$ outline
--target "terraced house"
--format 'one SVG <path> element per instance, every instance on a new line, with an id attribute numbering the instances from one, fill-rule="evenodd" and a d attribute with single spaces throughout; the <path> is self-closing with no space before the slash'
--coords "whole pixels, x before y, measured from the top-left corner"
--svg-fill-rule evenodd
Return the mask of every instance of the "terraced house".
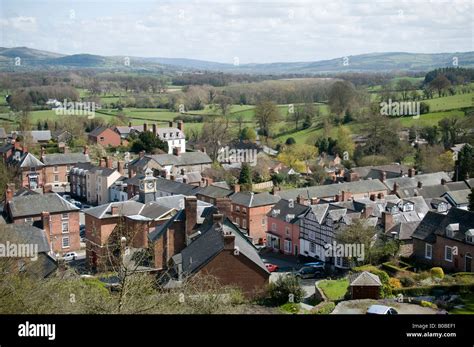
<path id="1" fill-rule="evenodd" d="M 31 194 L 16 196 L 11 188 L 6 190 L 4 212 L 7 222 L 17 224 L 27 224 L 36 226 L 44 231 L 51 249 L 55 254 L 61 254 L 72 251 L 76 251 L 80 249 L 79 221 L 79 209 L 55 193 L 39 194 Z"/>

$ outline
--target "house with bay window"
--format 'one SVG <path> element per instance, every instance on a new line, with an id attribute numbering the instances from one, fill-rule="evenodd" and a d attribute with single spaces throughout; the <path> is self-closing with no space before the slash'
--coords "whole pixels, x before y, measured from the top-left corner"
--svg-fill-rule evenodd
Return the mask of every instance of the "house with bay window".
<path id="1" fill-rule="evenodd" d="M 447 272 L 473 272 L 472 259 L 474 255 L 474 212 L 456 208 L 452 208 L 445 214 L 429 211 L 413 233 L 413 255 L 416 260 L 431 267 L 436 266 L 442 267 Z"/>

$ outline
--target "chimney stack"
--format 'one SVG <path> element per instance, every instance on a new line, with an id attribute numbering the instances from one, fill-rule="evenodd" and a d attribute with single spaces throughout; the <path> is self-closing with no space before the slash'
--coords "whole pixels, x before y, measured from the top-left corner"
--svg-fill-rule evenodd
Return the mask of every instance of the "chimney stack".
<path id="1" fill-rule="evenodd" d="M 193 232 L 193 230 L 197 222 L 197 198 L 194 196 L 187 196 L 189 197 L 185 197 L 185 233 L 188 238 Z"/>
<path id="2" fill-rule="evenodd" d="M 362 213 L 362 217 L 366 219 L 367 218 L 369 218 L 372 214 L 374 209 L 373 206 L 370 206 L 366 205 Z"/>
<path id="3" fill-rule="evenodd" d="M 179 120 L 177 124 L 178 129 L 183 132 L 184 130 L 184 122 L 181 120 Z"/>
<path id="4" fill-rule="evenodd" d="M 46 235 L 49 242 L 50 243 L 51 243 L 50 236 L 51 231 L 50 226 L 50 213 L 47 211 L 42 211 L 41 216 L 42 223 L 43 227 L 43 231 L 44 230 Z"/>
<path id="5" fill-rule="evenodd" d="M 232 233 L 228 233 L 223 235 L 224 239 L 224 249 L 226 250 L 230 250 L 234 252 L 235 252 L 235 235 L 232 234 Z M 234 255 L 238 255 L 240 253 L 234 253 Z"/>
<path id="6" fill-rule="evenodd" d="M 105 168 L 106 166 L 106 158 L 104 157 L 105 158 L 101 158 L 99 162 L 99 167 Z"/>
<path id="7" fill-rule="evenodd" d="M 145 150 L 144 152 L 143 150 L 139 152 L 139 157 L 142 158 L 145 156 Z"/>
<path id="8" fill-rule="evenodd" d="M 240 184 L 234 184 L 232 187 L 234 193 L 237 193 L 241 191 L 241 187 Z"/>
<path id="9" fill-rule="evenodd" d="M 41 160 L 45 160 L 44 159 L 46 152 L 44 147 L 42 145 L 40 152 L 40 153 Z"/>
<path id="10" fill-rule="evenodd" d="M 423 185 L 424 184 L 420 181 L 417 182 L 417 187 L 421 189 Z"/>
<path id="11" fill-rule="evenodd" d="M 381 182 L 385 182 L 387 177 L 387 175 L 386 171 L 381 171 L 380 174 L 380 180 Z"/>
<path id="12" fill-rule="evenodd" d="M 122 176 L 124 173 L 124 161 L 120 160 L 118 160 L 117 163 L 117 170 Z"/>
<path id="13" fill-rule="evenodd" d="M 350 192 L 342 191 L 342 201 L 348 201 L 352 199 L 352 193 Z"/>
<path id="14" fill-rule="evenodd" d="M 46 185 L 43 185 L 43 194 L 46 194 L 52 192 L 52 186 L 48 184 L 49 185 L 44 184 Z"/>
<path id="15" fill-rule="evenodd" d="M 152 131 L 155 136 L 157 136 L 157 126 L 154 122 L 152 125 Z"/>
<path id="16" fill-rule="evenodd" d="M 13 198 L 14 192 L 11 188 L 8 187 L 8 184 L 7 187 L 7 188 L 5 192 L 5 201 L 7 202 L 11 202 Z"/>
<path id="17" fill-rule="evenodd" d="M 306 200 L 304 196 L 302 195 L 298 195 L 297 198 L 297 200 L 296 200 L 298 204 L 305 205 L 306 205 Z"/>
<path id="18" fill-rule="evenodd" d="M 173 155 L 178 156 L 180 155 L 180 148 L 178 147 L 173 147 Z"/>
<path id="19" fill-rule="evenodd" d="M 394 226 L 393 215 L 385 211 L 383 212 L 382 213 L 382 224 L 385 232 L 386 232 L 391 229 Z"/>
<path id="20" fill-rule="evenodd" d="M 311 205 L 315 205 L 319 203 L 319 199 L 315 197 L 311 198 L 310 201 Z"/>
<path id="21" fill-rule="evenodd" d="M 169 121 L 169 127 L 172 128 L 173 126 L 173 121 Z"/>
<path id="22" fill-rule="evenodd" d="M 231 214 L 231 199 L 228 197 L 219 197 L 215 199 L 215 204 L 220 213 L 230 218 Z"/>
<path id="23" fill-rule="evenodd" d="M 222 225 L 224 220 L 224 218 L 223 214 L 219 213 L 215 213 L 214 215 L 213 213 L 213 223 L 215 224 L 217 223 Z"/>
<path id="24" fill-rule="evenodd" d="M 446 183 L 446 179 L 443 178 L 442 180 L 441 178 L 441 185 L 445 185 L 447 182 Z"/>
<path id="25" fill-rule="evenodd" d="M 399 185 L 395 182 L 393 186 L 393 192 L 391 193 L 396 194 L 397 194 Z"/>
<path id="26" fill-rule="evenodd" d="M 147 123 L 144 123 L 143 126 L 143 132 L 146 132 L 148 130 L 147 127 Z"/>
<path id="27" fill-rule="evenodd" d="M 115 216 L 118 215 L 119 207 L 116 205 L 112 205 L 111 208 L 111 215 Z"/>
<path id="28" fill-rule="evenodd" d="M 408 177 L 412 178 L 413 177 L 415 176 L 415 169 L 411 168 L 409 168 L 408 171 Z"/>
<path id="29" fill-rule="evenodd" d="M 110 169 L 112 169 L 113 165 L 113 161 L 112 157 L 108 156 L 107 158 L 106 156 L 106 167 Z"/>

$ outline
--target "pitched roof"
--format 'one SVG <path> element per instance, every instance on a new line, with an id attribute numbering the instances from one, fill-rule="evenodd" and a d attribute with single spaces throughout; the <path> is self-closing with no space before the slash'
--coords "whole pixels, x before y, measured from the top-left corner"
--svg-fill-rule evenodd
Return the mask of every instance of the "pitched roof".
<path id="1" fill-rule="evenodd" d="M 233 190 L 213 185 L 210 185 L 205 187 L 201 188 L 197 194 L 199 194 L 208 197 L 216 198 L 225 197 L 229 196 L 233 194 Z"/>
<path id="2" fill-rule="evenodd" d="M 37 142 L 45 142 L 51 140 L 51 131 L 49 130 L 35 130 L 31 131 L 25 131 L 20 133 L 24 136 L 31 136 L 34 141 Z"/>
<path id="3" fill-rule="evenodd" d="M 463 189 L 465 190 L 451 191 L 447 192 L 441 196 L 445 197 L 448 201 L 453 202 L 455 206 L 463 205 L 469 203 L 469 195 L 471 194 L 471 190 L 469 189 Z"/>
<path id="4" fill-rule="evenodd" d="M 267 216 L 279 219 L 287 222 L 287 216 L 294 217 L 289 219 L 288 223 L 292 224 L 298 221 L 301 216 L 311 207 L 304 205 L 294 202 L 290 205 L 290 201 L 283 199 L 279 200 L 267 214 Z"/>
<path id="5" fill-rule="evenodd" d="M 412 177 L 401 177 L 389 179 L 388 178 L 385 182 L 386 187 L 391 190 L 393 189 L 395 183 L 397 183 L 399 189 L 409 188 L 413 188 L 417 186 L 420 181 L 423 186 L 427 186 L 440 185 L 443 178 L 447 182 L 451 181 L 451 179 L 447 173 L 443 172 L 436 172 L 432 173 L 415 175 Z"/>
<path id="6" fill-rule="evenodd" d="M 123 201 L 119 202 L 114 202 L 110 203 L 87 209 L 84 213 L 92 216 L 96 218 L 101 219 L 110 218 L 119 216 L 125 216 L 138 215 L 141 211 L 144 206 L 142 203 L 134 201 Z M 112 206 L 118 207 L 117 215 L 112 215 Z"/>
<path id="7" fill-rule="evenodd" d="M 260 193 L 246 192 L 239 192 L 232 195 L 231 198 L 232 203 L 249 207 L 255 207 L 275 204 L 280 200 L 280 196 L 273 195 L 267 192 Z"/>
<path id="8" fill-rule="evenodd" d="M 108 127 L 104 126 L 100 126 L 96 128 L 89 133 L 89 136 L 96 137 L 103 133 L 104 131 L 108 129 Z"/>
<path id="9" fill-rule="evenodd" d="M 77 211 L 80 209 L 64 199 L 56 193 L 48 193 L 46 194 L 35 194 L 13 197 L 12 201 L 9 202 L 9 207 L 12 217 L 16 218 L 17 217 L 39 215 L 44 211 L 51 213 L 55 213 L 73 211 Z"/>
<path id="10" fill-rule="evenodd" d="M 184 183 L 170 180 L 160 177 L 156 177 L 157 181 L 157 190 L 166 192 L 170 193 L 174 195 L 178 195 L 180 194 L 188 196 L 190 195 L 194 195 L 199 188 L 199 187 Z"/>
<path id="11" fill-rule="evenodd" d="M 456 208 L 451 208 L 446 215 L 430 211 L 421 222 L 413 234 L 413 238 L 425 241 L 431 243 L 435 242 L 437 234 L 438 235 L 446 237 L 446 227 L 451 224 L 459 224 L 459 230 L 454 233 L 453 238 L 461 242 L 465 242 L 465 232 L 471 229 L 474 229 L 474 212 L 472 212 Z"/>
<path id="12" fill-rule="evenodd" d="M 239 255 L 245 256 L 262 270 L 268 274 L 266 267 L 259 255 L 257 250 L 235 226 L 226 218 L 221 226 L 215 223 L 209 224 L 207 230 L 201 230 L 201 235 L 188 246 L 182 250 L 179 257 L 182 264 L 183 272 L 190 274 L 197 271 L 210 261 L 224 249 L 224 238 L 223 233 L 229 233 L 235 236 L 235 248 L 239 250 Z"/>
<path id="13" fill-rule="evenodd" d="M 53 154 L 45 154 L 42 159 L 43 163 L 48 166 L 61 165 L 66 165 L 70 164 L 70 165 L 78 163 L 86 163 L 90 162 L 89 155 L 81 153 L 57 153 Z"/>
<path id="14" fill-rule="evenodd" d="M 27 154 L 23 154 L 19 162 L 19 167 L 23 168 L 40 167 L 44 167 L 44 164 L 32 154 L 30 153 L 25 153 Z"/>
<path id="15" fill-rule="evenodd" d="M 352 275 L 350 279 L 350 286 L 382 286 L 382 284 L 378 276 L 367 271 L 363 271 L 363 272 L 356 274 Z"/>
<path id="16" fill-rule="evenodd" d="M 12 224 L 5 224 L 0 226 L 0 243 L 4 244 L 7 240 L 13 243 L 32 244 L 37 245 L 38 249 L 37 248 L 38 253 L 46 252 L 50 252 L 50 246 L 47 239 L 46 235 L 44 231 L 30 224 L 22 223 L 18 224 L 14 223 Z"/>
<path id="17" fill-rule="evenodd" d="M 349 182 L 309 187 L 292 189 L 281 191 L 276 192 L 281 198 L 290 199 L 296 199 L 299 195 L 303 195 L 306 199 L 315 198 L 324 198 L 336 196 L 342 192 L 342 191 L 349 192 L 356 194 L 365 193 L 376 191 L 386 191 L 387 187 L 378 179 L 374 179 L 372 180 L 364 180 L 353 182 Z"/>
<path id="18" fill-rule="evenodd" d="M 208 154 L 203 152 L 198 151 L 196 152 L 188 152 L 182 153 L 177 156 L 172 154 L 165 154 L 151 155 L 150 157 L 154 160 L 161 166 L 166 166 L 170 165 L 177 166 L 198 165 L 203 164 L 211 164 L 212 161 Z"/>

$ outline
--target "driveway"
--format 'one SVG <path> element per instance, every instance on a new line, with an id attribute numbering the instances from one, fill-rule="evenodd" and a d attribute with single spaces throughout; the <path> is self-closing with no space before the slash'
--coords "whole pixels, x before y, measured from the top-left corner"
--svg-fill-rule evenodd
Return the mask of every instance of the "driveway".
<path id="1" fill-rule="evenodd" d="M 424 307 L 414 304 L 403 303 L 399 303 L 394 300 L 386 299 L 377 300 L 367 299 L 361 300 L 354 300 L 344 301 L 339 303 L 331 314 L 366 314 L 368 307 L 374 304 L 378 304 L 383 305 L 390 306 L 396 309 L 399 314 L 436 314 L 438 311 L 432 308 Z"/>

